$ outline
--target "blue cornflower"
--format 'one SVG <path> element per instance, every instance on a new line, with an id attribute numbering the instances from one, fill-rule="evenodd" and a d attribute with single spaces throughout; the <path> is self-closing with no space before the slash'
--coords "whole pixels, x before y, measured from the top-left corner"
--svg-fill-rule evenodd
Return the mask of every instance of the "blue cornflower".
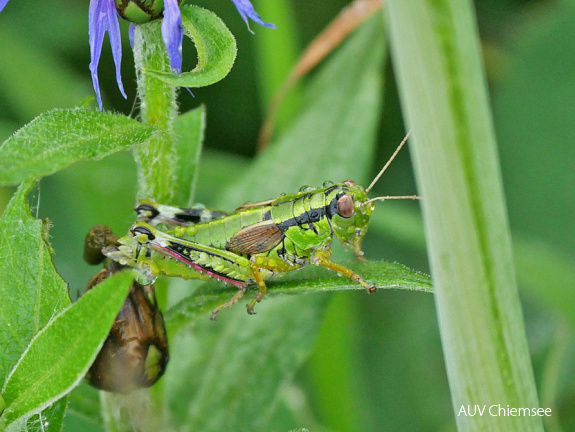
<path id="1" fill-rule="evenodd" d="M 127 17 L 123 14 L 128 11 L 128 7 L 132 6 L 133 16 L 147 16 L 138 22 L 144 22 L 151 19 L 159 18 L 161 11 L 153 10 L 145 12 L 140 8 L 150 3 L 155 7 L 155 2 L 139 2 L 131 0 L 90 0 L 89 25 L 91 56 L 90 68 L 94 87 L 100 109 L 102 111 L 102 105 L 97 72 L 105 32 L 108 31 L 114 60 L 116 67 L 116 77 L 119 88 L 123 96 L 126 97 L 121 80 L 120 70 L 121 54 L 121 47 L 118 20 L 119 13 L 116 8 L 116 4 L 120 7 L 125 7 L 125 11 L 120 12 L 121 16 L 135 22 L 134 17 Z M 181 73 L 182 67 L 182 43 L 183 35 L 181 15 L 179 7 L 179 0 L 164 0 L 163 5 L 164 6 L 162 27 L 162 37 L 167 50 L 171 67 L 174 72 Z M 232 0 L 249 29 L 248 18 L 265 27 L 276 28 L 273 24 L 264 22 L 254 9 L 250 0 Z M 133 45 L 134 22 L 130 27 L 130 40 Z M 0 4 L 9 1 L 7 0 L 0 0 Z M 158 15 L 149 15 L 149 13 L 158 13 Z"/>
<path id="2" fill-rule="evenodd" d="M 116 79 L 121 93 L 126 98 L 121 79 L 120 65 L 122 53 L 118 17 L 115 0 L 91 0 L 89 14 L 89 39 L 91 54 L 90 69 L 99 107 L 102 111 L 102 103 L 97 70 L 105 34 L 108 30 L 116 71 Z M 181 50 L 183 34 L 178 0 L 164 0 L 164 17 L 162 25 L 162 34 L 172 69 L 176 72 L 181 73 L 182 57 Z"/>
<path id="3" fill-rule="evenodd" d="M 134 0 L 90 0 L 89 13 L 89 40 L 91 55 L 90 69 L 94 88 L 100 110 L 102 110 L 102 103 L 97 70 L 100 58 L 105 33 L 108 32 L 116 71 L 116 78 L 119 89 L 124 98 L 127 97 L 122 84 L 120 67 L 122 54 L 120 32 L 118 19 L 119 15 L 117 7 L 129 5 Z M 183 33 L 181 15 L 179 7 L 179 0 L 164 0 L 163 5 L 164 6 L 162 27 L 162 37 L 167 50 L 171 67 L 174 72 L 181 73 L 182 63 L 182 45 Z M 249 28 L 248 18 L 265 27 L 276 28 L 273 24 L 264 22 L 254 9 L 250 0 L 232 0 L 237 9 Z M 161 17 L 161 11 L 152 11 L 159 14 L 155 15 L 148 15 L 141 9 L 139 4 L 132 9 L 142 22 Z M 9 1 L 7 0 L 0 0 L 0 13 Z M 130 39 L 133 44 L 134 23 L 130 27 Z"/>

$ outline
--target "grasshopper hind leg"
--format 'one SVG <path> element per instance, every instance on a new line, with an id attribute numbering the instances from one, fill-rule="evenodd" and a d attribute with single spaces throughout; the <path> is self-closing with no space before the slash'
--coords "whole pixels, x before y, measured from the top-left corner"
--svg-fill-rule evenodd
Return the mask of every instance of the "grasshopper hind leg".
<path id="1" fill-rule="evenodd" d="M 254 309 L 255 305 L 263 299 L 266 293 L 267 289 L 265 282 L 260 270 L 268 270 L 272 272 L 272 274 L 280 274 L 289 272 L 301 267 L 300 265 L 295 265 L 277 258 L 264 256 L 255 256 L 251 258 L 251 267 L 254 280 L 258 287 L 258 293 L 255 299 L 247 305 L 247 312 L 251 315 L 255 314 Z"/>
<path id="2" fill-rule="evenodd" d="M 250 265 L 253 281 L 258 285 L 258 292 L 254 300 L 247 304 L 247 310 L 248 314 L 253 315 L 255 314 L 254 308 L 256 304 L 260 302 L 265 296 L 267 289 L 261 270 L 267 270 L 273 273 L 286 273 L 301 267 L 301 265 L 294 265 L 276 258 L 264 256 L 252 256 L 250 260 Z M 211 319 L 215 320 L 219 311 L 227 307 L 230 307 L 237 303 L 243 296 L 247 289 L 246 286 L 242 286 L 228 302 L 224 303 L 213 310 Z"/>
<path id="3" fill-rule="evenodd" d="M 243 286 L 238 289 L 238 290 L 234 295 L 229 301 L 222 304 L 217 307 L 212 311 L 211 320 L 215 321 L 220 310 L 224 309 L 225 307 L 230 308 L 239 301 L 247 290 L 247 286 Z"/>

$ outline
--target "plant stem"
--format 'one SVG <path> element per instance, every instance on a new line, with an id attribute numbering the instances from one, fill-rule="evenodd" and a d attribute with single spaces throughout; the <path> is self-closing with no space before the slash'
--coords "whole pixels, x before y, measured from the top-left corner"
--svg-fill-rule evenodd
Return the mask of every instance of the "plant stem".
<path id="1" fill-rule="evenodd" d="M 175 138 L 174 123 L 177 116 L 177 106 L 176 101 L 177 91 L 175 86 L 163 82 L 146 74 L 146 70 L 170 72 L 171 68 L 161 35 L 161 21 L 157 20 L 146 24 L 136 26 L 134 38 L 134 54 L 138 88 L 138 94 L 141 104 L 141 120 L 143 124 L 157 127 L 162 132 L 147 143 L 136 149 L 135 154 L 138 167 L 138 175 L 139 183 L 138 198 L 153 198 L 163 203 L 170 204 L 173 199 L 174 191 L 174 175 L 177 158 L 174 145 Z"/>
<path id="2" fill-rule="evenodd" d="M 539 408 L 513 268 L 510 238 L 494 134 L 479 49 L 479 41 L 471 2 L 467 0 L 388 0 L 389 16 L 394 63 L 405 117 L 413 134 L 411 150 L 425 221 L 428 250 L 436 294 L 436 304 L 453 405 L 459 430 L 541 431 L 541 417 L 479 415 L 472 417 L 460 414 L 461 407 L 499 405 L 514 408 Z"/>
<path id="3" fill-rule="evenodd" d="M 134 34 L 134 53 L 141 121 L 145 125 L 155 126 L 160 132 L 146 143 L 136 148 L 134 153 L 138 171 L 138 188 L 137 197 L 142 198 L 153 198 L 163 203 L 171 204 L 174 197 L 177 156 L 175 148 L 175 138 L 174 125 L 178 114 L 176 100 L 177 88 L 150 76 L 145 70 L 172 72 L 161 34 L 161 21 L 157 20 L 146 24 L 137 25 Z M 163 387 L 157 387 L 156 391 L 150 392 L 148 397 L 148 390 L 143 390 L 138 393 L 146 396 L 141 405 L 148 405 L 146 416 L 133 415 L 128 411 L 117 409 L 123 404 L 116 401 L 115 396 L 101 392 L 101 396 L 107 432 L 130 430 L 133 422 L 145 418 L 148 423 L 145 430 L 157 430 L 156 426 L 162 423 L 163 409 Z M 165 306 L 167 295 L 165 287 L 156 290 L 157 303 Z"/>

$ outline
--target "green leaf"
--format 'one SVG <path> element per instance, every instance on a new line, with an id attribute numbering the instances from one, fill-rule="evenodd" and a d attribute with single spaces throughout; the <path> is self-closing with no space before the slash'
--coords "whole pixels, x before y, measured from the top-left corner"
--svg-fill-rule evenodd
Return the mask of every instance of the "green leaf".
<path id="1" fill-rule="evenodd" d="M 268 288 L 266 299 L 287 294 L 304 294 L 357 290 L 365 293 L 365 289 L 348 278 L 340 277 L 326 269 L 310 266 L 304 270 L 290 274 L 278 280 L 265 282 Z M 411 270 L 401 264 L 381 262 L 348 262 L 343 264 L 347 267 L 362 275 L 369 283 L 374 283 L 378 289 L 403 289 L 417 291 L 433 292 L 430 276 Z M 165 315 L 166 325 L 173 332 L 190 320 L 209 313 L 215 307 L 227 301 L 236 292 L 236 288 L 224 288 L 219 284 L 214 282 L 205 285 L 195 291 L 193 295 L 184 299 L 168 311 Z M 251 294 L 255 295 L 255 287 L 243 297 L 250 298 Z"/>
<path id="2" fill-rule="evenodd" d="M 58 400 L 40 413 L 29 418 L 27 422 L 27 431 L 41 430 L 43 432 L 58 432 L 62 431 L 64 418 L 68 405 L 68 397 L 66 396 Z"/>
<path id="3" fill-rule="evenodd" d="M 289 128 L 256 159 L 251 169 L 220 198 L 220 205 L 234 208 L 248 201 L 259 201 L 274 197 L 284 192 L 289 193 L 297 191 L 301 185 L 320 186 L 325 180 L 340 181 L 351 179 L 359 183 L 368 182 L 378 124 L 382 90 L 381 72 L 384 50 L 384 39 L 380 29 L 374 29 L 380 19 L 372 19 L 365 23 L 361 30 L 354 35 L 321 70 L 307 90 L 307 102 Z M 375 46 L 382 47 L 378 52 Z"/>
<path id="4" fill-rule="evenodd" d="M 198 175 L 198 166 L 201 154 L 204 135 L 205 123 L 205 108 L 201 105 L 199 108 L 190 111 L 178 117 L 174 126 L 176 136 L 175 145 L 175 151 L 177 155 L 177 163 L 175 169 L 175 177 L 174 182 L 179 186 L 175 189 L 174 202 L 175 204 L 184 206 L 193 204 L 194 191 Z"/>
<path id="5" fill-rule="evenodd" d="M 3 417 L 6 422 L 10 423 L 34 413 L 62 397 L 80 382 L 89 368 L 102 345 L 128 292 L 133 276 L 131 272 L 122 272 L 109 278 L 85 294 L 75 303 L 56 316 L 34 338 L 7 379 L 2 391 L 7 404 Z"/>
<path id="6" fill-rule="evenodd" d="M 53 266 L 50 247 L 47 241 L 48 235 L 48 223 L 35 219 L 30 216 L 26 198 L 33 184 L 23 184 L 14 196 L 0 221 L 0 232 L 8 234 L 0 237 L 0 256 L 4 257 L 0 264 L 0 298 L 6 299 L 0 304 L 0 344 L 3 348 L 0 354 L 0 381 L 3 382 L 8 372 L 16 363 L 32 338 L 54 315 L 70 304 L 66 283 L 60 277 Z M 52 430 L 62 422 L 66 400 L 61 403 L 48 408 L 36 416 L 35 421 L 43 420 L 51 425 Z"/>
<path id="7" fill-rule="evenodd" d="M 52 262 L 51 249 L 48 243 L 48 222 L 35 219 L 30 216 L 26 198 L 34 183 L 21 185 L 11 200 L 0 221 L 0 257 L 0 299 L 0 334 L 0 382 L 4 382 L 8 373 L 14 366 L 35 334 L 54 316 L 70 304 L 67 286 L 55 270 Z"/>
<path id="8" fill-rule="evenodd" d="M 253 317 L 247 316 L 244 308 L 236 308 L 219 317 L 215 324 L 207 319 L 198 321 L 194 326 L 194 332 L 199 338 L 187 336 L 182 331 L 173 340 L 172 347 L 176 347 L 180 361 L 172 364 L 165 378 L 172 414 L 178 423 L 176 430 L 187 431 L 255 431 L 278 430 L 267 426 L 282 383 L 291 380 L 307 356 L 314 341 L 322 316 L 317 312 L 325 306 L 328 298 L 324 295 L 308 296 L 286 296 L 270 301 Z"/>
<path id="9" fill-rule="evenodd" d="M 519 407 L 538 407 L 538 401 L 512 262 L 511 243 L 487 89 L 482 68 L 479 38 L 471 1 L 438 0 L 429 2 L 391 0 L 387 2 L 393 58 L 404 114 L 413 133 L 410 147 L 424 214 L 430 264 L 434 277 L 435 299 L 453 406 L 458 428 L 462 430 L 486 430 L 494 427 L 490 416 L 456 416 L 460 407 L 492 401 Z M 498 429 L 509 431 L 541 431 L 543 427 L 541 417 L 498 418 Z"/>
<path id="10" fill-rule="evenodd" d="M 8 234 L 0 237 L 0 256 L 4 257 L 0 264 L 0 297 L 6 299 L 0 306 L 0 344 L 3 348 L 0 354 L 0 381 L 4 381 L 8 372 L 16 363 L 32 338 L 53 316 L 70 304 L 67 287 L 54 268 L 51 254 L 52 250 L 48 243 L 48 223 L 32 218 L 25 200 L 34 183 L 21 185 L 13 197 L 0 222 L 0 232 Z M 64 397 L 61 402 L 50 407 L 30 420 L 50 424 L 50 430 L 55 432 L 62 423 L 66 401 Z"/>
<path id="11" fill-rule="evenodd" d="M 179 74 L 148 70 L 144 71 L 148 74 L 170 84 L 190 88 L 204 87 L 215 83 L 223 79 L 230 71 L 234 63 L 237 51 L 235 39 L 220 18 L 212 12 L 196 6 L 183 6 L 181 10 L 182 14 L 182 24 L 195 44 L 198 55 L 198 64 L 192 71 Z"/>
<path id="12" fill-rule="evenodd" d="M 18 131 L 0 146 L 0 184 L 16 184 L 28 179 L 36 179 L 53 173 L 77 161 L 84 160 L 96 160 L 146 141 L 154 134 L 155 128 L 146 127 L 137 121 L 124 116 L 81 109 L 70 109 L 68 110 L 54 110 L 41 115 Z"/>

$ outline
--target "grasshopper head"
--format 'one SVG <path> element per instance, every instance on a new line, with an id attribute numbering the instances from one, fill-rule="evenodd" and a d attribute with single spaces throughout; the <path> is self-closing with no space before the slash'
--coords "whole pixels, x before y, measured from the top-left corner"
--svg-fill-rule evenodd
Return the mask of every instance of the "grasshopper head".
<path id="1" fill-rule="evenodd" d="M 131 228 L 129 232 L 124 236 L 118 239 L 116 244 L 103 248 L 102 253 L 110 259 L 122 265 L 129 266 L 139 270 L 150 279 L 155 279 L 148 270 L 150 261 L 149 256 L 150 251 L 147 245 L 150 241 L 155 239 L 156 230 L 150 225 L 144 222 L 136 222 Z"/>
<path id="2" fill-rule="evenodd" d="M 329 209 L 328 213 L 331 214 L 331 226 L 336 236 L 343 244 L 348 245 L 352 248 L 356 257 L 360 258 L 363 254 L 360 243 L 362 238 L 367 231 L 370 216 L 374 208 L 373 203 L 369 201 L 363 187 L 350 180 L 332 186 L 333 190 L 328 194 L 329 205 Z"/>

